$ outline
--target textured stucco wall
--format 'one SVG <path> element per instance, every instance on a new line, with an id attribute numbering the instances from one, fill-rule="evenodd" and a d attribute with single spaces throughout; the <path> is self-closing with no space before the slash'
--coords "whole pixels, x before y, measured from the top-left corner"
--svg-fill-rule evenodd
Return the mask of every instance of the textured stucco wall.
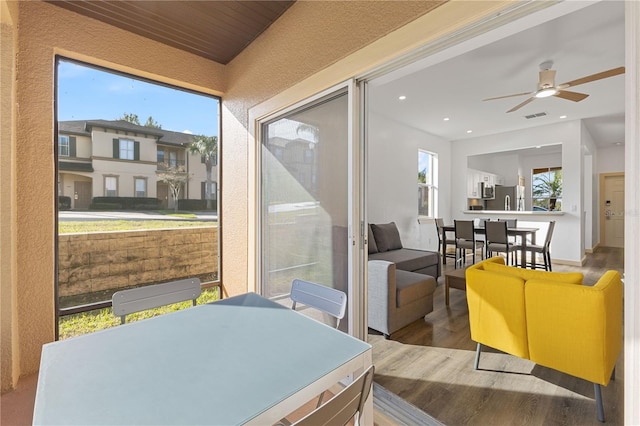
<path id="1" fill-rule="evenodd" d="M 249 123 L 249 110 L 254 106 L 333 64 L 374 41 L 435 8 L 444 2 L 387 1 L 311 2 L 297 2 L 276 22 L 228 65 L 228 84 L 223 103 L 223 121 L 222 170 L 224 230 L 222 235 L 223 253 L 222 276 L 233 280 L 225 279 L 225 289 L 231 293 L 245 292 L 247 288 L 252 289 L 253 283 L 247 282 L 247 271 L 255 266 L 248 263 L 249 242 L 247 221 L 250 216 L 248 200 L 252 198 L 249 187 L 250 147 L 253 143 L 253 123 Z M 341 75 L 347 79 L 356 68 L 352 68 Z M 359 68 L 372 61 L 365 60 L 353 65 Z M 318 92 L 327 87 L 315 86 Z"/>
<path id="2" fill-rule="evenodd" d="M 9 310 L 11 317 L 5 325 L 5 312 L 3 308 L 3 346 L 14 347 L 13 356 L 19 356 L 19 373 L 4 374 L 5 356 L 3 351 L 2 388 L 13 386 L 19 375 L 26 375 L 38 369 L 42 344 L 54 340 L 54 216 L 55 182 L 52 143 L 54 113 L 53 109 L 54 61 L 56 52 L 69 57 L 163 82 L 219 96 L 225 89 L 225 73 L 224 66 L 89 19 L 44 2 L 8 2 L 16 11 L 11 27 L 16 41 L 15 60 L 16 74 L 11 83 L 15 84 L 16 96 L 12 104 L 16 110 L 16 120 L 6 128 L 15 127 L 15 136 L 7 142 L 4 135 L 5 123 L 4 105 L 2 152 L 15 152 L 15 177 L 8 182 L 3 179 L 3 192 L 7 184 L 16 192 L 15 207 L 16 219 L 11 221 L 13 235 L 6 238 L 3 230 L 2 247 L 8 246 L 15 259 L 11 265 L 15 274 L 8 285 L 2 284 L 3 297 L 15 297 L 16 301 Z M 17 331 L 5 342 L 5 328 L 17 327 Z M 3 84 L 2 98 L 11 93 Z M 5 53 L 5 31 L 3 26 L 3 56 Z M 3 219 L 6 205 L 2 204 Z M 5 287 L 11 292 L 5 296 Z"/>
<path id="3" fill-rule="evenodd" d="M 1 3 L 0 8 L 0 86 L 1 90 L 0 103 L 0 318 L 1 332 L 0 351 L 1 361 L 0 368 L 1 386 L 0 390 L 4 392 L 15 384 L 18 368 L 17 339 L 13 339 L 17 334 L 17 323 L 14 319 L 16 315 L 16 283 L 14 278 L 15 248 L 15 214 L 14 207 L 15 203 L 13 155 L 14 149 L 12 142 L 14 133 L 13 120 L 15 99 L 14 94 L 14 49 L 15 33 L 13 20 L 17 11 L 16 4 Z"/>

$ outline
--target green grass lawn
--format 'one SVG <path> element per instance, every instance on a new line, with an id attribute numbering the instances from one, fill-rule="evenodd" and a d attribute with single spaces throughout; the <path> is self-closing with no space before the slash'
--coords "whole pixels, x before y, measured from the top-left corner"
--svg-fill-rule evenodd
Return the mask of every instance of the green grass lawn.
<path id="1" fill-rule="evenodd" d="M 58 224 L 58 230 L 59 234 L 76 233 L 89 233 L 94 232 L 117 231 L 142 230 L 153 229 L 162 229 L 188 227 L 216 227 L 218 222 L 205 221 L 161 220 L 105 220 L 103 221 L 60 221 Z"/>
<path id="2" fill-rule="evenodd" d="M 120 325 L 120 318 L 114 315 L 111 308 L 96 310 L 60 317 L 59 322 L 59 339 L 61 340 L 105 329 Z M 187 301 L 149 310 L 131 314 L 127 316 L 127 322 L 133 322 L 191 307 L 193 302 Z M 219 299 L 218 292 L 218 288 L 209 288 L 203 290 L 201 295 L 197 300 L 197 304 L 202 304 L 212 302 Z"/>

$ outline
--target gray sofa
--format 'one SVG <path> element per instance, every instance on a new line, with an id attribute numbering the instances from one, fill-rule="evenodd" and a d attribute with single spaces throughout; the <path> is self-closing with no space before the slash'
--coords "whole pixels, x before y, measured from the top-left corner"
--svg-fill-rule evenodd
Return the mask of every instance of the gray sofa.
<path id="1" fill-rule="evenodd" d="M 433 294 L 436 288 L 436 280 L 432 276 L 405 271 L 397 269 L 395 263 L 378 260 L 370 260 L 368 264 L 368 327 L 382 333 L 387 340 L 394 332 L 423 317 L 433 311 Z"/>
<path id="2" fill-rule="evenodd" d="M 433 296 L 440 273 L 440 254 L 436 252 L 403 248 L 396 225 L 392 223 L 379 225 L 373 224 L 369 226 L 368 297 L 368 324 L 369 328 L 379 331 L 388 339 L 392 333 L 421 318 L 433 311 Z"/>
<path id="3" fill-rule="evenodd" d="M 412 272 L 428 275 L 438 279 L 441 274 L 441 268 L 440 253 L 437 251 L 432 251 L 404 248 L 402 244 L 396 224 L 393 222 L 386 224 L 370 224 L 368 232 L 368 260 L 382 260 L 395 263 L 397 269 Z"/>

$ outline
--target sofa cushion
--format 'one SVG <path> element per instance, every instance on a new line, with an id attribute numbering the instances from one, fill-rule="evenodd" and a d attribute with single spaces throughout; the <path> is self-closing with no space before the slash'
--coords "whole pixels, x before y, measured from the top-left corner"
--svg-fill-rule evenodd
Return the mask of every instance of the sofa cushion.
<path id="1" fill-rule="evenodd" d="M 396 269 L 396 307 L 400 308 L 417 300 L 425 298 L 434 293 L 436 287 L 436 283 L 434 278 L 430 276 L 410 272 Z"/>
<path id="2" fill-rule="evenodd" d="M 403 248 L 397 227 L 394 221 L 387 224 L 371 224 L 370 226 L 374 235 L 378 251 L 381 252 Z"/>
<path id="3" fill-rule="evenodd" d="M 439 264 L 439 254 L 436 252 L 403 248 L 403 249 L 389 251 L 382 253 L 376 253 L 369 255 L 369 260 L 383 260 L 395 263 L 397 269 L 408 271 L 415 271 Z"/>
<path id="4" fill-rule="evenodd" d="M 559 282 L 575 284 L 582 284 L 583 278 L 583 274 L 578 272 L 555 272 L 534 270 L 504 265 L 499 263 L 485 261 L 487 262 L 482 262 L 482 268 L 487 271 L 516 276 L 526 281 L 535 279 L 544 280 L 549 280 Z"/>
<path id="5" fill-rule="evenodd" d="M 377 245 L 370 224 L 368 227 L 368 254 L 377 253 L 378 251 Z"/>

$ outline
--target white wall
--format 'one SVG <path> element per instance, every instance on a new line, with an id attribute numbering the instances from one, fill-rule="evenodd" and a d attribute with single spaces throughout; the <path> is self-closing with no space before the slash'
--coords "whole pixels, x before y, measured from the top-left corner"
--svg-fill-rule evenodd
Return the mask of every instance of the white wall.
<path id="1" fill-rule="evenodd" d="M 390 120 L 378 114 L 372 113 L 369 119 L 367 155 L 367 218 L 369 223 L 381 223 L 396 222 L 404 247 L 434 250 L 438 250 L 438 241 L 434 222 L 418 224 L 417 217 L 417 196 L 418 150 L 423 149 L 437 154 L 439 163 L 438 190 L 438 216 L 445 218 L 446 223 L 450 217 L 450 167 L 451 157 L 450 142 L 422 131 Z M 466 165 L 463 172 L 466 181 Z"/>
<path id="2" fill-rule="evenodd" d="M 607 173 L 624 172 L 625 168 L 625 155 L 624 153 L 625 149 L 624 145 L 616 146 L 615 145 L 605 148 L 600 148 L 596 150 L 597 155 L 596 174 Z"/>
<path id="3" fill-rule="evenodd" d="M 583 254 L 583 236 L 581 223 L 582 209 L 582 175 L 581 121 L 568 121 L 550 125 L 451 142 L 451 212 L 454 219 L 466 219 L 470 218 L 462 212 L 467 209 L 466 188 L 467 183 L 466 174 L 459 172 L 467 169 L 467 156 L 520 149 L 541 145 L 562 144 L 563 192 L 563 204 L 564 214 L 548 220 L 557 220 L 551 247 L 551 252 L 554 259 L 577 264 L 582 262 Z M 545 217 L 535 215 L 535 221 Z"/>

